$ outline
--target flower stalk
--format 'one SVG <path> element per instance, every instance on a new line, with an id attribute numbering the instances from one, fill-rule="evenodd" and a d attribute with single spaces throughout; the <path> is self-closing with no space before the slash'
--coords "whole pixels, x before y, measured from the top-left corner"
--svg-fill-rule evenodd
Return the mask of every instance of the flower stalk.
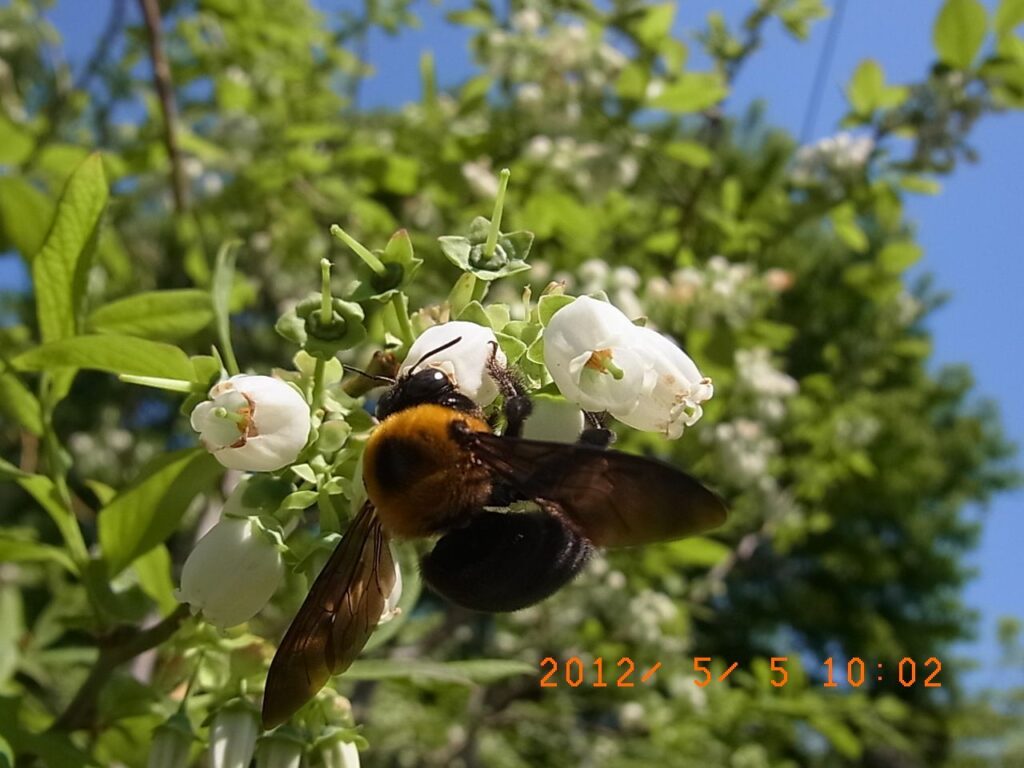
<path id="1" fill-rule="evenodd" d="M 505 197 L 508 184 L 511 174 L 509 168 L 503 168 L 499 175 L 499 188 L 496 197 L 493 211 L 490 226 L 484 248 L 485 255 L 489 258 L 493 256 L 497 245 Z"/>
<path id="2" fill-rule="evenodd" d="M 352 237 L 339 226 L 335 224 L 331 226 L 330 231 L 332 235 L 343 242 L 357 254 L 364 263 L 377 275 L 382 278 L 387 275 L 387 267 L 379 258 L 368 249 Z"/>

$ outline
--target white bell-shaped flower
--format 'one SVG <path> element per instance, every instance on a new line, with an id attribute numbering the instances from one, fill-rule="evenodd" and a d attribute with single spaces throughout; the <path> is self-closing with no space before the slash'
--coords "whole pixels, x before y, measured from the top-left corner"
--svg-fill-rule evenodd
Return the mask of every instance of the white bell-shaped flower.
<path id="1" fill-rule="evenodd" d="M 402 611 L 398 606 L 401 599 L 403 586 L 401 569 L 397 560 L 394 560 L 394 567 L 395 576 L 393 587 L 386 599 L 384 609 L 377 625 L 386 623 L 399 615 Z"/>
<path id="2" fill-rule="evenodd" d="M 713 396 L 712 381 L 701 374 L 693 360 L 669 338 L 651 329 L 634 326 L 632 331 L 633 347 L 645 362 L 647 368 L 643 390 L 635 405 L 627 410 L 609 409 L 613 416 L 623 423 L 640 430 L 659 432 L 672 439 L 680 438 L 685 427 L 693 425 L 702 415 L 702 403 Z"/>
<path id="3" fill-rule="evenodd" d="M 492 355 L 499 366 L 506 365 L 507 358 L 498 346 L 494 332 L 489 328 L 468 321 L 453 321 L 427 328 L 413 343 L 399 372 L 400 378 L 414 369 L 437 368 L 449 376 L 459 390 L 483 408 L 493 402 L 498 394 L 498 387 L 487 371 Z"/>
<path id="4" fill-rule="evenodd" d="M 544 358 L 545 364 L 561 393 L 570 401 L 589 411 L 630 411 L 635 407 L 644 385 L 646 364 L 633 348 L 632 332 L 636 328 L 625 315 L 612 305 L 583 295 L 553 314 L 544 332 Z"/>
<path id="5" fill-rule="evenodd" d="M 339 739 L 327 740 L 325 739 L 319 750 L 321 764 L 326 768 L 359 768 L 360 760 L 357 746 L 352 742 Z"/>
<path id="6" fill-rule="evenodd" d="M 248 620 L 258 613 L 271 598 L 283 579 L 284 567 L 280 553 L 272 540 L 260 530 L 252 517 L 230 517 L 223 518 L 198 541 L 183 566 L 180 589 L 175 593 L 179 601 L 190 605 L 194 612 L 201 612 L 206 620 L 222 628 L 232 627 Z"/>
<path id="7" fill-rule="evenodd" d="M 191 415 L 191 425 L 200 435 L 200 440 L 221 464 L 228 468 L 250 471 L 273 471 L 292 464 L 305 445 L 310 427 L 310 412 L 306 401 L 293 387 L 276 378 L 260 375 L 236 375 L 215 385 L 210 391 L 208 400 L 197 405 Z"/>
<path id="8" fill-rule="evenodd" d="M 579 407 L 563 398 L 546 395 L 537 395 L 532 398 L 532 412 L 525 422 L 522 435 L 526 438 L 545 441 L 571 443 L 576 442 L 585 426 L 583 413 Z"/>
<path id="9" fill-rule="evenodd" d="M 232 707 L 217 713 L 213 720 L 210 731 L 210 768 L 248 768 L 252 759 L 260 729 L 257 718 L 252 711 L 239 707 Z"/>

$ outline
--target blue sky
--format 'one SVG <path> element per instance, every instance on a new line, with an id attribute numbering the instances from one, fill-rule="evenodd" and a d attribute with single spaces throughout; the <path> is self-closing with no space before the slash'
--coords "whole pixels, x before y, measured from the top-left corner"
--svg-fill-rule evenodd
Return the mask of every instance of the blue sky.
<path id="1" fill-rule="evenodd" d="M 1009 438 L 1024 444 L 1024 362 L 1018 357 L 1024 268 L 1019 218 L 1024 212 L 1024 114 L 987 118 L 972 135 L 982 159 L 978 165 L 961 167 L 936 197 L 912 197 L 907 204 L 926 255 L 917 271 L 934 273 L 939 288 L 951 292 L 952 300 L 928 321 L 935 338 L 933 366 L 966 361 L 975 373 L 978 395 L 998 402 Z M 882 64 L 890 82 L 918 80 L 932 63 L 931 26 L 939 1 L 853 0 L 847 3 L 812 140 L 832 134 L 846 107 L 841 88 L 862 58 L 872 57 Z M 969 656 L 989 662 L 974 678 L 976 685 L 1005 683 L 993 659 L 995 618 L 1010 614 L 1024 617 L 1024 597 L 1019 550 L 1024 537 L 1024 491 L 1001 496 L 987 511 L 984 539 L 973 560 L 981 573 L 967 591 L 967 601 L 982 610 L 981 640 L 969 647 Z M 422 0 L 413 7 L 424 22 L 419 30 L 394 38 L 373 36 L 368 53 L 378 72 L 362 89 L 364 105 L 393 105 L 419 98 L 418 59 L 422 50 L 434 50 L 439 78 L 444 86 L 459 82 L 471 69 L 465 35 L 443 24 L 441 12 Z M 826 35 L 827 22 L 816 25 L 809 41 L 797 44 L 774 23 L 760 52 L 741 73 L 727 107 L 733 112 L 759 97 L 767 100 L 769 120 L 799 134 L 805 114 L 815 71 Z M 103 24 L 108 3 L 58 0 L 51 17 L 65 39 L 71 63 L 79 63 L 87 56 Z M 753 0 L 685 0 L 679 4 L 677 27 L 694 29 L 711 9 L 723 9 L 734 20 L 753 5 Z M 0 259 L 0 283 L 13 279 L 11 265 Z M 319 0 L 318 5 L 332 10 L 345 4 L 337 0 Z"/>

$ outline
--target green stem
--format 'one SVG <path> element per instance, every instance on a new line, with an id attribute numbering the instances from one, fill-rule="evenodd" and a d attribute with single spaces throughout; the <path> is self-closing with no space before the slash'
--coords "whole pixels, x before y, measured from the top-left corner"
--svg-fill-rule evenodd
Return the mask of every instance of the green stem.
<path id="1" fill-rule="evenodd" d="M 231 345 L 231 334 L 225 334 L 220 337 L 220 347 L 224 353 L 224 367 L 227 371 L 227 376 L 237 376 L 243 372 L 239 368 L 239 362 L 234 355 L 234 349 Z"/>
<path id="2" fill-rule="evenodd" d="M 130 374 L 118 374 L 119 380 L 127 383 L 134 384 L 176 392 L 185 393 L 191 393 L 193 386 L 190 382 L 178 379 L 143 376 L 138 376 Z"/>
<path id="3" fill-rule="evenodd" d="M 407 312 L 406 306 L 403 304 L 401 294 L 395 292 L 391 298 L 391 303 L 397 317 L 403 343 L 406 348 L 411 347 L 414 341 L 414 333 Z"/>
<path id="4" fill-rule="evenodd" d="M 54 721 L 48 730 L 69 732 L 92 725 L 96 715 L 97 700 L 115 670 L 119 665 L 152 648 L 156 647 L 170 638 L 189 615 L 189 607 L 182 605 L 154 626 L 144 630 L 134 629 L 116 631 L 115 635 L 101 640 L 99 656 L 87 677 L 64 712 Z"/>
<path id="5" fill-rule="evenodd" d="M 322 285 L 321 294 L 321 300 L 320 315 L 321 323 L 326 326 L 331 322 L 332 316 L 332 299 L 330 281 L 331 264 L 329 260 L 324 258 L 320 260 Z"/>
<path id="6" fill-rule="evenodd" d="M 339 225 L 332 225 L 330 231 L 333 236 L 341 240 L 353 250 L 377 275 L 382 276 L 386 275 L 386 268 L 383 262 L 379 258 L 348 234 Z"/>
<path id="7" fill-rule="evenodd" d="M 337 511 L 325 487 L 321 486 L 318 492 L 317 502 L 320 515 L 320 525 L 322 531 L 341 531 L 341 522 Z"/>
<path id="8" fill-rule="evenodd" d="M 489 257 L 493 256 L 497 243 L 502 216 L 505 196 L 510 175 L 510 170 L 506 168 L 501 170 L 499 177 L 499 189 L 497 194 L 491 219 L 491 223 L 484 249 L 485 256 Z"/>
<path id="9" fill-rule="evenodd" d="M 44 372 L 40 379 L 40 402 L 43 427 L 43 443 L 47 459 L 47 469 L 65 514 L 54 516 L 54 521 L 57 525 L 71 557 L 78 567 L 82 571 L 89 559 L 88 550 L 74 512 L 71 492 L 66 480 L 65 472 L 59 444 L 52 420 L 53 406 L 51 395 L 52 381 L 50 374 Z"/>
<path id="10" fill-rule="evenodd" d="M 326 361 L 318 356 L 315 361 L 315 366 L 313 378 L 313 387 L 311 407 L 314 413 L 322 407 L 325 384 L 325 377 Z"/>

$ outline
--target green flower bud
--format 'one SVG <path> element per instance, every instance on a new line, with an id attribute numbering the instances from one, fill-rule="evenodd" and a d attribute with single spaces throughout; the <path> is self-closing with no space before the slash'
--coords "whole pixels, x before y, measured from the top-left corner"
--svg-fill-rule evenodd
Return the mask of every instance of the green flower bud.
<path id="1" fill-rule="evenodd" d="M 147 768 L 186 768 L 191 747 L 195 739 L 191 725 L 187 717 L 182 712 L 178 712 L 154 730 L 147 762 Z"/>

